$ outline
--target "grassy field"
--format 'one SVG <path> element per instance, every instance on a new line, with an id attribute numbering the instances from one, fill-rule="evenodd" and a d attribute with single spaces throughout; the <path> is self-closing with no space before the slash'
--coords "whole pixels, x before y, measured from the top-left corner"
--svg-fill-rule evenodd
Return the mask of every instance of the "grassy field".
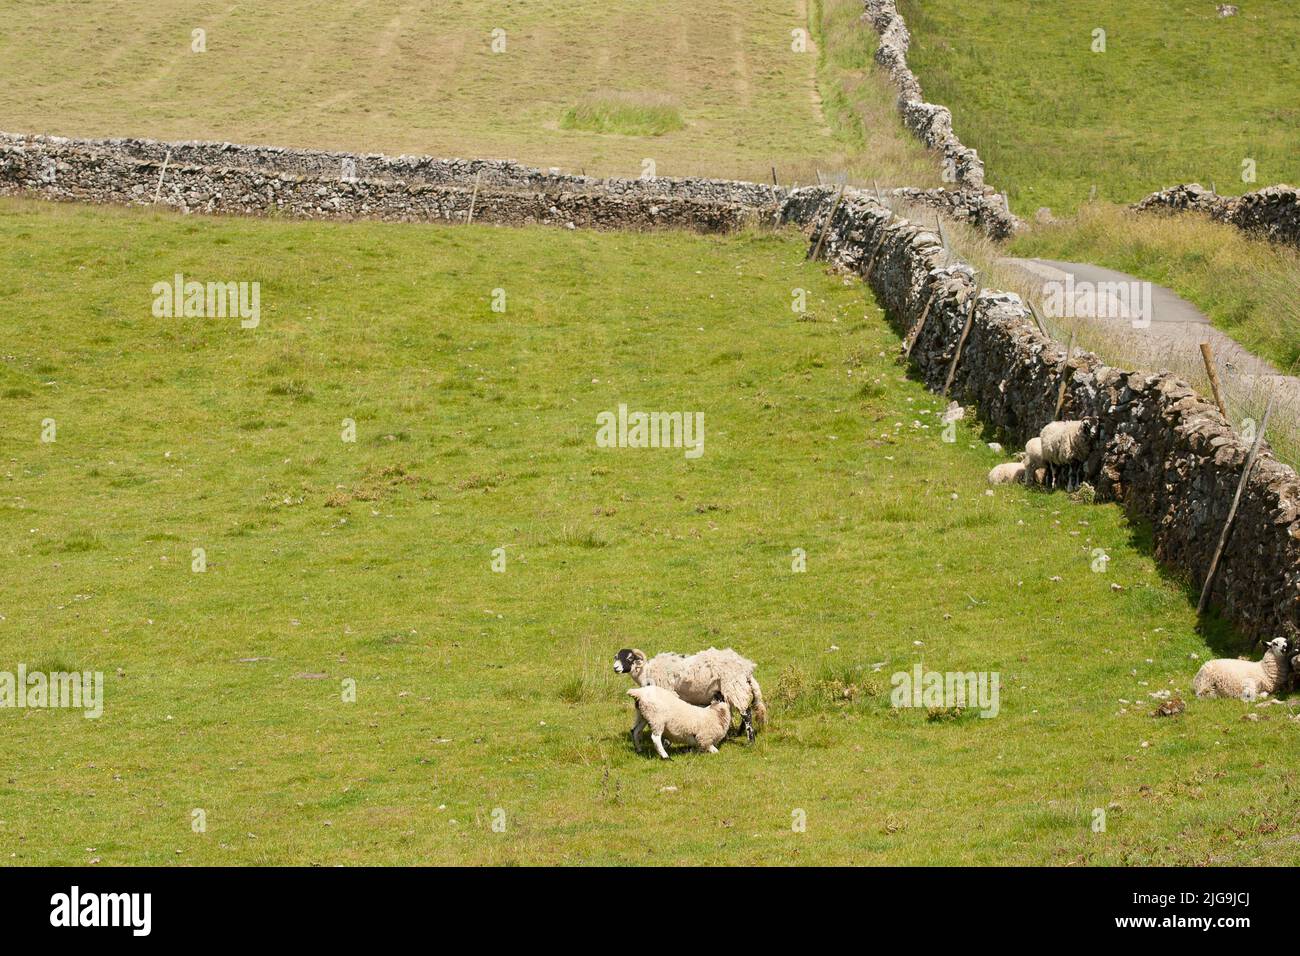
<path id="1" fill-rule="evenodd" d="M 1232 18 L 1218 18 L 1215 2 L 1168 3 L 1157 0 L 1077 0 L 1068 4 L 1019 0 L 899 0 L 913 39 L 909 60 L 930 101 L 950 106 L 958 135 L 984 158 L 990 183 L 1009 192 L 1015 212 L 1028 217 L 1041 205 L 1067 215 L 1087 200 L 1095 184 L 1098 198 L 1129 202 L 1176 182 L 1199 181 L 1229 195 L 1277 182 L 1300 182 L 1300 156 L 1294 148 L 1300 129 L 1300 107 L 1294 94 L 1300 79 L 1300 8 L 1287 0 L 1253 0 Z M 1254 159 L 1258 183 L 1242 183 L 1242 162 Z M 1092 52 L 1094 29 L 1105 30 L 1105 52 Z"/>
<path id="2" fill-rule="evenodd" d="M 649 5 L 631 0 L 551 0 L 521 4 L 457 0 L 370 0 L 364 3 L 285 0 L 272 4 L 234 4 L 220 0 L 162 0 L 149 4 L 0 1 L 0 129 L 80 136 L 143 136 L 166 139 L 198 139 L 450 156 L 503 158 L 601 175 L 639 176 L 644 158 L 654 159 L 658 175 L 705 175 L 768 181 L 774 165 L 782 182 L 813 182 L 818 171 L 850 169 L 861 179 L 904 182 L 929 173 L 930 159 L 906 141 L 898 122 L 865 130 L 848 115 L 836 117 L 835 132 L 823 116 L 815 78 L 819 53 L 814 39 L 804 52 L 792 52 L 792 30 L 809 28 L 807 0 L 718 0 L 703 10 L 688 0 L 665 0 Z M 574 123 L 592 103 L 647 98 L 675 120 L 651 125 Z M 206 30 L 206 52 L 191 51 L 194 29 Z"/>
<path id="3" fill-rule="evenodd" d="M 0 201 L 0 304 L 7 333 L 0 363 L 0 580 L 0 670 L 103 670 L 107 702 L 98 721 L 67 710 L 0 710 L 7 748 L 0 785 L 0 840 L 9 863 L 1158 863 L 1300 861 L 1290 708 L 1192 700 L 1181 718 L 1151 718 L 1157 691 L 1186 692 L 1199 657 L 1238 650 L 1226 633 L 1198 634 L 1186 591 L 1161 575 L 1118 510 L 1015 487 L 986 493 L 985 472 L 999 458 L 965 422 L 947 444 L 936 419 L 943 402 L 906 377 L 892 359 L 898 342 L 862 289 L 805 262 L 799 237 L 753 233 L 729 239 L 417 225 L 277 223 L 20 203 Z M 731 644 L 756 659 L 773 720 L 757 742 L 663 762 L 631 752 L 626 684 L 609 667 L 619 646 L 690 651 Z M 890 675 L 921 662 L 929 670 L 998 671 L 1004 684 L 996 719 L 890 707 Z M 705 452 L 597 448 L 595 415 L 617 407 L 704 412 Z M 152 285 L 178 273 L 200 281 L 260 281 L 261 324 L 246 330 L 233 318 L 154 318 Z M 797 288 L 807 290 L 808 313 L 790 310 Z M 805 549 L 807 572 L 792 573 L 793 549 Z M 206 572 L 192 571 L 193 548 L 206 549 Z M 356 442 L 342 441 L 342 420 L 356 420 Z M 493 549 L 505 548 L 506 571 L 492 572 Z M 1093 832 L 1094 809 L 1107 809 L 1105 832 Z"/>

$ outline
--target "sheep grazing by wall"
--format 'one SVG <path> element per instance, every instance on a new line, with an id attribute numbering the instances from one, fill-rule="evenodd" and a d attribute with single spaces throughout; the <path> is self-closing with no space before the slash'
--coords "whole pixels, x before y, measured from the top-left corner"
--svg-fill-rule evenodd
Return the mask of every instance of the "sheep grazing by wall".
<path id="1" fill-rule="evenodd" d="M 696 706 L 688 703 L 666 688 L 648 685 L 629 689 L 627 693 L 635 698 L 637 720 L 632 730 L 632 740 L 637 753 L 641 752 L 641 731 L 645 726 L 649 726 L 654 747 L 662 759 L 669 759 L 663 744 L 664 737 L 670 742 L 694 747 L 702 752 L 718 753 L 717 744 L 725 738 L 731 726 L 731 714 L 729 706 L 721 694 L 717 694 L 708 706 Z"/>
<path id="2" fill-rule="evenodd" d="M 1042 457 L 1047 467 L 1047 483 L 1054 488 L 1059 486 L 1064 476 L 1066 490 L 1074 491 L 1083 479 L 1083 467 L 1089 456 L 1098 431 L 1097 419 L 1088 418 L 1077 421 L 1057 421 L 1044 426 L 1040 433 Z"/>
<path id="3" fill-rule="evenodd" d="M 1203 664 L 1193 679 L 1192 688 L 1198 698 L 1222 697 L 1251 700 L 1263 693 L 1275 693 L 1287 687 L 1290 680 L 1290 667 L 1287 638 L 1277 637 L 1267 643 L 1264 657 L 1258 662 L 1229 659 L 1213 659 Z"/>
<path id="4" fill-rule="evenodd" d="M 650 660 L 640 649 L 624 648 L 617 653 L 613 666 L 616 673 L 626 673 L 641 687 L 653 685 L 669 689 L 689 703 L 707 706 L 719 692 L 734 711 L 742 715 L 741 730 L 751 742 L 756 738 L 756 726 L 766 723 L 767 709 L 762 699 L 760 686 L 753 675 L 757 665 L 730 649 L 719 650 L 713 647 L 688 657 L 673 653 L 660 653 Z"/>
<path id="5" fill-rule="evenodd" d="M 1010 484 L 1023 481 L 1025 476 L 1025 465 L 1021 462 L 1006 462 L 995 466 L 988 474 L 988 481 L 990 485 Z"/>

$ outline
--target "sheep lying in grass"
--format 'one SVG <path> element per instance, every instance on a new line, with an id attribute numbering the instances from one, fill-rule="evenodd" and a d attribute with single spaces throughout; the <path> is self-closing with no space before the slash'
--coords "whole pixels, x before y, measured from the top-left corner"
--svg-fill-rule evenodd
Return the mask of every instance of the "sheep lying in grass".
<path id="1" fill-rule="evenodd" d="M 1289 684 L 1290 664 L 1287 653 L 1288 639 L 1279 637 L 1268 642 L 1263 659 L 1257 662 L 1228 659 L 1213 659 L 1203 664 L 1193 679 L 1192 688 L 1198 698 L 1223 697 L 1251 700 L 1263 693 L 1275 693 Z"/>
<path id="2" fill-rule="evenodd" d="M 731 726 L 730 707 L 719 692 L 707 708 L 687 703 L 667 688 L 649 685 L 629 689 L 627 693 L 635 698 L 637 720 L 632 730 L 633 745 L 637 752 L 641 752 L 640 734 L 644 726 L 649 726 L 654 747 L 662 759 L 669 759 L 662 742 L 665 737 L 671 742 L 695 747 L 702 752 L 718 753 L 717 744 L 725 738 Z"/>
<path id="3" fill-rule="evenodd" d="M 1059 487 L 1062 475 L 1064 474 L 1066 491 L 1074 491 L 1083 477 L 1083 465 L 1089 456 L 1098 428 L 1096 418 L 1088 418 L 1078 421 L 1061 421 L 1049 423 L 1040 432 L 1042 455 L 1047 465 L 1048 483 L 1052 488 Z"/>
<path id="4" fill-rule="evenodd" d="M 1023 481 L 1027 484 L 1043 484 L 1046 477 L 1046 463 L 1043 457 L 1041 437 L 1034 437 L 1027 442 L 1025 448 L 1024 465 L 1025 469 Z"/>
<path id="5" fill-rule="evenodd" d="M 719 692 L 734 712 L 742 714 L 741 730 L 751 742 L 755 739 L 757 725 L 765 724 L 767 712 L 758 683 L 754 677 L 756 664 L 730 649 L 719 650 L 712 647 L 695 655 L 687 656 L 663 652 L 650 659 L 640 649 L 626 648 L 617 652 L 613 667 L 616 672 L 628 674 L 640 687 L 654 685 L 671 690 L 687 702 L 698 705 L 708 705 Z"/>
<path id="6" fill-rule="evenodd" d="M 1022 462 L 1006 462 L 995 466 L 988 474 L 988 481 L 990 485 L 1009 484 L 1024 481 L 1025 467 Z"/>

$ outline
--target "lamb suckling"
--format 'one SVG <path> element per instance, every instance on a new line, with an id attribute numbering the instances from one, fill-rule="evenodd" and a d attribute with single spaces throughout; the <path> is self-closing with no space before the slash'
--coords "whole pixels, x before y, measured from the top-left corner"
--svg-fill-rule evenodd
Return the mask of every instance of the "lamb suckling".
<path id="1" fill-rule="evenodd" d="M 1275 693 L 1288 685 L 1290 674 L 1287 638 L 1279 637 L 1268 641 L 1263 659 L 1257 662 L 1232 659 L 1213 659 L 1203 664 L 1193 679 L 1192 688 L 1198 698 L 1223 697 L 1251 700 L 1264 693 Z"/>
<path id="2" fill-rule="evenodd" d="M 632 730 L 632 740 L 637 753 L 641 752 L 640 733 L 645 726 L 650 727 L 652 743 L 661 758 L 669 759 L 663 744 L 664 737 L 672 743 L 694 746 L 702 752 L 717 753 L 717 744 L 725 738 L 731 725 L 731 715 L 729 706 L 721 694 L 717 694 L 708 707 L 696 706 L 683 700 L 670 690 L 653 684 L 629 689 L 627 693 L 635 698 L 637 720 Z"/>
<path id="3" fill-rule="evenodd" d="M 712 647 L 689 657 L 673 653 L 661 653 L 650 659 L 640 649 L 624 648 L 617 653 L 613 667 L 616 672 L 628 674 L 639 686 L 653 685 L 670 689 L 687 702 L 698 705 L 708 705 L 719 692 L 734 711 L 742 715 L 741 728 L 751 742 L 755 739 L 756 727 L 766 722 L 767 709 L 762 699 L 760 687 L 753 675 L 757 665 L 729 648 L 721 650 Z"/>
<path id="4" fill-rule="evenodd" d="M 1062 476 L 1064 476 L 1066 490 L 1073 492 L 1083 478 L 1083 466 L 1091 452 L 1093 440 L 1097 433 L 1097 421 L 1093 417 L 1075 421 L 1057 421 L 1044 426 L 1040 433 L 1042 455 L 1047 467 L 1049 485 L 1054 488 L 1059 486 Z"/>
<path id="5" fill-rule="evenodd" d="M 1026 444 L 1023 463 L 1025 468 L 1024 478 L 1025 484 L 1043 484 L 1046 477 L 1046 463 L 1043 457 L 1041 437 L 1032 437 Z"/>
<path id="6" fill-rule="evenodd" d="M 988 474 L 988 481 L 990 485 L 1008 484 L 1022 481 L 1025 474 L 1025 465 L 1020 462 L 1005 462 L 995 466 Z"/>

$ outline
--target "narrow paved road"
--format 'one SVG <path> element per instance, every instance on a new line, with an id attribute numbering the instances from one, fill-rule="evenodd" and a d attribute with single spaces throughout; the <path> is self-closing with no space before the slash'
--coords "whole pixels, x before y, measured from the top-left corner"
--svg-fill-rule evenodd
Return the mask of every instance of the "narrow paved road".
<path id="1" fill-rule="evenodd" d="M 1280 374 L 1276 367 L 1245 349 L 1228 335 L 1213 327 L 1205 314 L 1167 288 L 1150 283 L 1151 324 L 1145 328 L 1134 328 L 1128 318 L 1090 316 L 1083 321 L 1102 324 L 1117 354 L 1102 359 L 1124 366 L 1169 371 L 1192 382 L 1209 398 L 1199 343 L 1208 342 L 1212 345 L 1230 420 L 1237 424 L 1247 417 L 1260 414 L 1270 395 L 1276 399 L 1275 430 L 1285 431 L 1292 445 L 1300 443 L 1300 378 Z M 1136 277 L 1090 264 L 1071 263 L 1052 260 L 1006 258 L 1001 263 L 1019 269 L 1031 286 L 1036 282 L 1041 292 L 1050 283 L 1064 282 L 1071 275 L 1076 287 L 1081 283 L 1143 282 Z"/>
<path id="2" fill-rule="evenodd" d="M 1251 376 L 1279 376 L 1278 368 L 1251 353 L 1229 336 L 1212 326 L 1208 317 L 1192 304 L 1167 288 L 1149 283 L 1151 290 L 1151 326 L 1145 329 L 1134 329 L 1128 319 L 1088 316 L 1092 321 L 1114 323 L 1127 329 L 1134 337 L 1149 336 L 1153 338 L 1151 354 L 1167 353 L 1171 348 L 1190 354 L 1198 351 L 1201 342 L 1210 342 L 1216 355 L 1228 371 Z M 1072 274 L 1076 286 L 1081 283 L 1145 282 L 1137 277 L 1090 264 L 1040 259 L 1008 259 L 1001 260 L 1018 268 L 1045 286 L 1050 282 L 1063 282 Z"/>

